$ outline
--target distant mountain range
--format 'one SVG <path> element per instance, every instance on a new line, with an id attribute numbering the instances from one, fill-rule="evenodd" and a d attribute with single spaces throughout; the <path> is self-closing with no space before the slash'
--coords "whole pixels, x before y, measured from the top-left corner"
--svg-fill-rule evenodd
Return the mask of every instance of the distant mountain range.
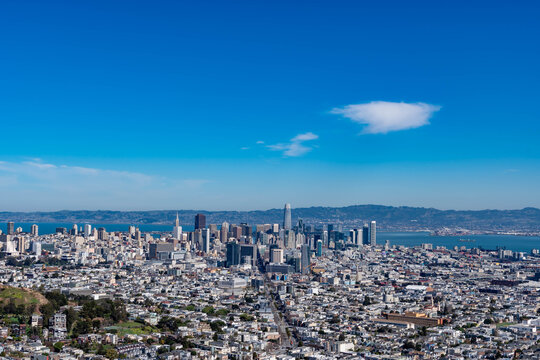
<path id="1" fill-rule="evenodd" d="M 434 230 L 446 227 L 483 231 L 524 231 L 536 232 L 540 231 L 540 209 L 531 207 L 518 210 L 480 210 L 476 211 L 440 210 L 432 208 L 408 207 L 397 207 L 377 205 L 355 205 L 344 207 L 326 207 L 292 208 L 293 223 L 302 218 L 305 224 L 341 224 L 346 227 L 358 227 L 369 220 L 376 220 L 379 229 L 396 230 L 418 230 L 427 229 Z M 128 211 L 88 210 L 80 210 L 74 211 L 64 210 L 53 212 L 0 212 L 0 222 L 14 221 L 19 222 L 77 223 L 116 224 L 173 224 L 177 210 Z M 250 224 L 283 223 L 283 208 L 257 211 L 225 211 L 179 210 L 180 222 L 184 225 L 193 225 L 195 213 L 204 213 L 207 217 L 207 224 L 214 223 L 219 224 L 226 221 L 232 224 L 246 223 Z"/>

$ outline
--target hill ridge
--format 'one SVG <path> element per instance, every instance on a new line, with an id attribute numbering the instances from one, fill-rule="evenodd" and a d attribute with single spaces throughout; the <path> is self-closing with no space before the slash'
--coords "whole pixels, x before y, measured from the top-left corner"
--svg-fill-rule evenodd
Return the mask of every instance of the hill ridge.
<path id="1" fill-rule="evenodd" d="M 464 228 L 472 230 L 529 231 L 540 231 L 540 209 L 532 207 L 508 210 L 489 209 L 481 210 L 442 210 L 430 207 L 395 206 L 363 204 L 338 207 L 312 206 L 292 209 L 293 222 L 302 218 L 306 224 L 319 224 L 332 223 L 347 226 L 361 226 L 364 221 L 376 220 L 380 228 L 398 230 L 412 230 L 448 228 Z M 199 213 L 207 214 L 207 223 L 220 223 L 224 221 L 231 223 L 240 223 L 245 222 L 251 224 L 282 223 L 283 209 L 275 209 L 242 211 L 226 210 L 219 211 L 199 210 L 134 210 L 130 211 L 112 210 L 71 210 L 24 212 L 0 212 L 0 222 L 15 221 L 15 222 L 88 223 L 147 224 L 172 224 L 178 211 L 181 224 L 192 225 L 194 214 Z"/>

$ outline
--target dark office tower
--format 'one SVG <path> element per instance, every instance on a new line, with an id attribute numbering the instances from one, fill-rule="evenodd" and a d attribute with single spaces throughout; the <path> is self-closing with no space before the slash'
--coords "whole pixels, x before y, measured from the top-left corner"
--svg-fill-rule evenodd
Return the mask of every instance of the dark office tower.
<path id="1" fill-rule="evenodd" d="M 291 206 L 288 202 L 286 205 L 285 203 L 284 213 L 284 217 L 283 228 L 286 230 L 291 230 L 292 228 L 292 221 L 291 210 Z"/>
<path id="2" fill-rule="evenodd" d="M 297 232 L 300 233 L 304 234 L 306 231 L 306 226 L 302 219 L 299 219 L 298 221 L 297 228 Z"/>
<path id="3" fill-rule="evenodd" d="M 302 274 L 306 274 L 309 272 L 310 260 L 310 252 L 309 245 L 305 244 L 301 246 L 301 270 Z"/>
<path id="4" fill-rule="evenodd" d="M 105 228 L 101 227 L 99 228 L 98 229 L 98 240 L 106 240 L 107 236 L 107 233 Z"/>
<path id="5" fill-rule="evenodd" d="M 370 243 L 369 230 L 369 226 L 367 223 L 363 225 L 362 234 L 362 243 L 365 245 L 369 245 Z"/>
<path id="6" fill-rule="evenodd" d="M 197 214 L 195 217 L 195 230 L 200 229 L 204 229 L 206 226 L 206 216 L 203 214 Z"/>
<path id="7" fill-rule="evenodd" d="M 227 242 L 226 253 L 226 266 L 229 267 L 234 265 L 238 265 L 240 262 L 240 246 L 241 245 L 236 242 L 229 242 L 228 244 Z"/>
<path id="8" fill-rule="evenodd" d="M 316 256 L 318 257 L 322 256 L 322 248 L 323 244 L 322 240 L 318 239 L 316 243 Z"/>
<path id="9" fill-rule="evenodd" d="M 249 258 L 249 264 L 254 267 L 257 265 L 257 246 L 252 244 L 244 244 L 240 245 L 240 262 L 243 263 L 248 263 L 246 260 Z"/>
<path id="10" fill-rule="evenodd" d="M 13 235 L 15 231 L 14 224 L 14 222 L 11 222 L 11 221 L 7 223 L 7 234 L 9 235 Z"/>
<path id="11" fill-rule="evenodd" d="M 327 226 L 327 230 L 329 233 L 333 231 L 334 231 L 334 225 L 332 224 L 328 224 Z"/>
<path id="12" fill-rule="evenodd" d="M 252 227 L 245 223 L 241 223 L 240 226 L 242 230 L 242 236 L 244 236 L 248 237 L 252 235 Z"/>
<path id="13" fill-rule="evenodd" d="M 236 239 L 238 240 L 239 239 L 242 237 L 242 227 L 240 226 L 235 225 L 233 226 L 232 227 L 232 236 Z"/>
<path id="14" fill-rule="evenodd" d="M 352 244 L 357 245 L 357 230 L 355 229 L 353 229 L 349 231 L 349 237 Z"/>
<path id="15" fill-rule="evenodd" d="M 55 233 L 64 235 L 67 234 L 67 228 L 63 227 L 58 227 L 55 229 Z"/>

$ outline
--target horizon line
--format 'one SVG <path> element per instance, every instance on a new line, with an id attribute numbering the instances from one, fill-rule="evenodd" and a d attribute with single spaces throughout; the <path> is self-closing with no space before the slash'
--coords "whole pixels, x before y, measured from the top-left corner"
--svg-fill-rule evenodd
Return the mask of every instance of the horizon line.
<path id="1" fill-rule="evenodd" d="M 236 210 L 216 210 L 194 209 L 157 209 L 135 210 L 91 209 L 71 209 L 49 210 L 14 211 L 10 210 L 0 210 L 0 214 L 5 213 L 17 213 L 21 214 L 42 213 L 80 212 L 122 212 L 126 213 L 141 212 L 199 212 L 203 213 L 230 212 L 262 212 L 276 210 L 283 210 L 283 208 L 270 208 L 266 209 Z M 501 209 L 494 208 L 472 209 L 444 209 L 432 207 L 402 205 L 396 206 L 392 205 L 370 204 L 351 204 L 353 205 L 333 206 L 327 206 L 321 205 L 313 206 L 291 207 L 291 210 L 298 209 L 327 208 L 344 208 L 364 206 L 372 206 L 392 208 L 408 208 L 432 210 L 443 211 L 465 211 L 469 212 L 490 211 L 522 211 L 528 209 L 540 210 L 540 207 L 526 206 L 521 208 Z"/>

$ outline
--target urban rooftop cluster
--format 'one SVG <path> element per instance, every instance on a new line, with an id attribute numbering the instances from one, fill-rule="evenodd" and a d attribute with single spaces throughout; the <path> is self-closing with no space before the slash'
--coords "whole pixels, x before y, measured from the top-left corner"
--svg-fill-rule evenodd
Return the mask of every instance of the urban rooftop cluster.
<path id="1" fill-rule="evenodd" d="M 436 247 L 428 243 L 414 247 L 377 243 L 377 222 L 367 219 L 355 228 L 347 229 L 329 224 L 320 227 L 300 221 L 292 225 L 291 205 L 285 204 L 282 224 L 207 224 L 204 214 L 195 215 L 193 231 L 184 232 L 177 216 L 171 231 L 157 234 L 143 233 L 133 225 L 123 231 L 109 232 L 104 228 L 74 225 L 71 229 L 57 228 L 54 234 L 39 234 L 38 225 L 32 225 L 30 233 L 25 233 L 11 221 L 0 238 L 0 359 L 276 359 L 453 359 L 540 358 L 540 257 L 538 249 L 526 254 L 503 249 L 455 248 Z"/>

